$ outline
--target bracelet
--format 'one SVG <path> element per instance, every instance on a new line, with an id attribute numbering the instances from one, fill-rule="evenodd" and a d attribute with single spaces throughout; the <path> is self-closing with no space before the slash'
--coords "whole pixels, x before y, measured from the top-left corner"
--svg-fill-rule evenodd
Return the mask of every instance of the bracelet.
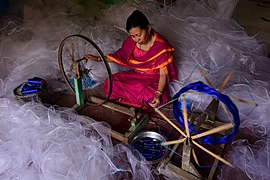
<path id="1" fill-rule="evenodd" d="M 101 61 L 101 58 L 99 57 L 98 56 L 96 61 Z"/>
<path id="2" fill-rule="evenodd" d="M 158 94 L 160 95 L 164 94 L 160 91 L 158 90 L 154 92 L 156 93 L 154 94 Z"/>

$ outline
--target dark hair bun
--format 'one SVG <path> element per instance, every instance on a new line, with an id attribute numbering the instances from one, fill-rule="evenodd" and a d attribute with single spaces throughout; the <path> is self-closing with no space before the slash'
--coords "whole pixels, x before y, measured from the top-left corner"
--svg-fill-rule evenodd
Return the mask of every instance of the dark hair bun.
<path id="1" fill-rule="evenodd" d="M 149 24 L 149 22 L 147 18 L 141 11 L 137 10 L 135 10 L 128 18 L 126 24 L 126 29 L 128 32 L 131 28 L 140 27 L 142 29 L 147 29 Z"/>

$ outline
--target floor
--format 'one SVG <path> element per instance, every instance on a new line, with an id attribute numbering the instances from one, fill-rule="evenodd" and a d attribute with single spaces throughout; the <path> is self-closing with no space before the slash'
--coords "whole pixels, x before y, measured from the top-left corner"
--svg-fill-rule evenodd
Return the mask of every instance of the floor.
<path id="1" fill-rule="evenodd" d="M 268 0 L 240 0 L 237 5 L 233 14 L 232 18 L 236 20 L 246 31 L 248 34 L 252 36 L 260 32 L 267 33 L 265 34 L 270 35 L 270 1 Z"/>
<path id="2" fill-rule="evenodd" d="M 257 35 L 260 40 L 262 40 L 267 44 L 268 48 L 268 55 L 269 57 L 270 49 L 270 0 L 239 0 L 232 16 L 232 20 L 233 19 L 244 28 L 248 35 L 253 36 Z"/>

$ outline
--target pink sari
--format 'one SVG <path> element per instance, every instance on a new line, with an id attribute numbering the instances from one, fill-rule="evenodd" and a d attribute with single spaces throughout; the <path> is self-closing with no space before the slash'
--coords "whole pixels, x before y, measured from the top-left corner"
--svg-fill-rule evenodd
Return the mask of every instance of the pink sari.
<path id="1" fill-rule="evenodd" d="M 108 58 L 121 65 L 132 69 L 134 70 L 116 73 L 112 75 L 112 93 L 110 97 L 112 100 L 121 98 L 128 102 L 132 105 L 142 105 L 146 102 L 148 102 L 153 99 L 158 88 L 159 79 L 160 75 L 160 68 L 164 68 L 167 76 L 167 83 L 173 80 L 177 79 L 177 74 L 175 68 L 173 64 L 173 57 L 172 53 L 174 49 L 165 38 L 156 32 L 155 31 L 154 36 L 155 40 L 153 45 L 148 51 L 144 51 L 137 48 L 135 43 L 130 36 L 123 42 L 122 46 L 119 50 L 112 54 L 107 55 L 107 59 Z M 161 105 L 167 102 L 169 98 L 169 90 L 167 85 L 161 97 Z M 109 86 L 107 78 L 104 83 L 104 91 L 106 95 L 108 94 Z"/>

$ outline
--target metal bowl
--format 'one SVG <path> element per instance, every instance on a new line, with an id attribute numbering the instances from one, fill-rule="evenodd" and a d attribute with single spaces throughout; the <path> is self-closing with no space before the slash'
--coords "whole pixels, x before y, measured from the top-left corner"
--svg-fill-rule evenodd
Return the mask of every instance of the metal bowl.
<path id="1" fill-rule="evenodd" d="M 142 154 L 145 158 L 150 164 L 154 164 L 158 163 L 164 159 L 169 153 L 169 150 L 164 146 L 160 144 L 166 140 L 163 136 L 156 132 L 152 131 L 145 131 L 147 132 L 142 132 L 133 138 L 130 144 Z"/>

